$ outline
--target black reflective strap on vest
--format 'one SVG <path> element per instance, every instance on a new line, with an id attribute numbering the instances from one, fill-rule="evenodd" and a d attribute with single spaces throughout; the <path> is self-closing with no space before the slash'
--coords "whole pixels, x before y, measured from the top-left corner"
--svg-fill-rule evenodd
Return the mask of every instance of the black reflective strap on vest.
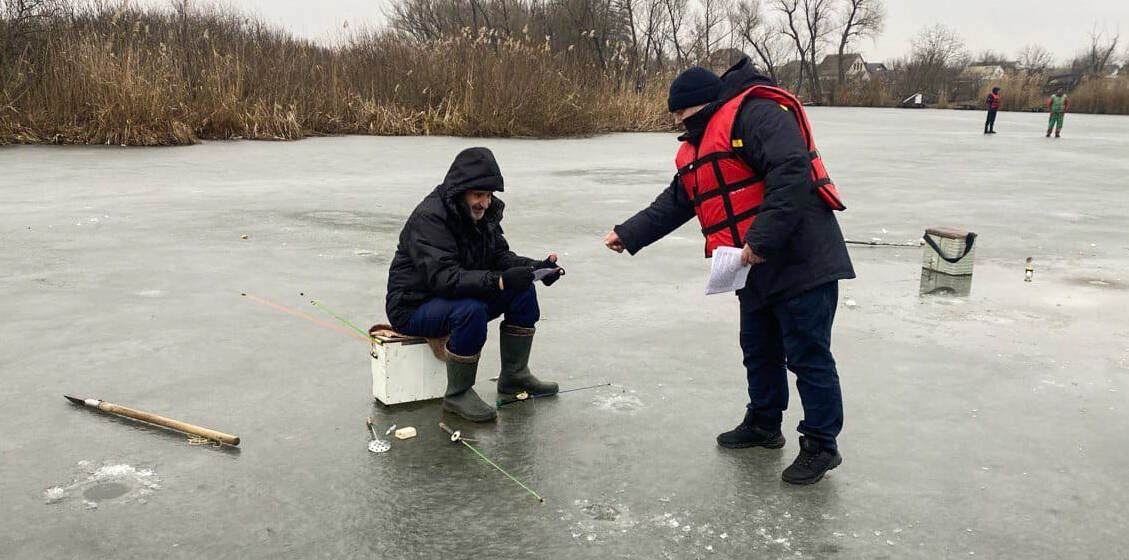
<path id="1" fill-rule="evenodd" d="M 718 151 L 720 152 L 714 152 L 701 157 L 682 167 L 677 170 L 678 175 L 683 175 L 693 171 L 702 165 L 724 159 L 737 159 L 736 155 L 730 152 Z"/>
<path id="2" fill-rule="evenodd" d="M 691 201 L 694 206 L 700 206 L 704 201 L 723 194 L 724 193 L 732 193 L 752 185 L 760 181 L 760 177 L 754 175 L 746 179 L 741 180 L 731 184 L 727 184 L 711 190 L 699 193 Z"/>
<path id="3" fill-rule="evenodd" d="M 730 229 L 730 234 L 735 244 L 741 238 L 738 225 L 739 220 L 735 219 L 733 205 L 730 196 L 730 191 L 724 188 L 720 188 L 721 195 L 726 218 L 722 223 L 727 224 Z M 719 163 L 715 159 L 712 164 L 718 186 L 726 185 L 725 179 Z"/>
<path id="4" fill-rule="evenodd" d="M 719 223 L 702 229 L 703 235 L 710 235 L 721 231 L 727 228 L 732 227 L 735 231 L 737 228 L 737 224 L 743 221 L 753 217 L 759 212 L 759 205 L 752 208 L 725 220 Z M 735 244 L 744 245 L 738 233 L 733 239 Z"/>

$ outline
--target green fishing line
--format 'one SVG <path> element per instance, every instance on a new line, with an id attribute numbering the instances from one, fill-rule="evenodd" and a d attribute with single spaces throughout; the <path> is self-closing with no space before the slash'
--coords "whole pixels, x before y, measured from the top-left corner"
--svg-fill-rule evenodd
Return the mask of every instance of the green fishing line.
<path id="1" fill-rule="evenodd" d="M 315 300 L 311 300 L 311 304 L 326 312 L 333 317 L 347 326 L 351 328 L 363 336 L 372 340 L 373 338 L 370 334 L 362 330 L 347 320 L 332 311 Z"/>
<path id="2" fill-rule="evenodd" d="M 517 479 L 511 475 L 499 466 L 483 455 L 475 448 L 467 442 L 460 439 L 459 441 L 474 452 L 477 455 L 500 472 L 512 480 L 536 498 L 543 503 L 544 499 L 534 491 Z"/>

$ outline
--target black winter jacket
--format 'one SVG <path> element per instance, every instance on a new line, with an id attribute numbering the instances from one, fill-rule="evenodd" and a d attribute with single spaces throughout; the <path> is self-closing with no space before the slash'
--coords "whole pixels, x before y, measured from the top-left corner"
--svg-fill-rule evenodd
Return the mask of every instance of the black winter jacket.
<path id="1" fill-rule="evenodd" d="M 771 100 L 750 97 L 741 105 L 733 126 L 732 139 L 743 139 L 743 147 L 734 149 L 738 157 L 765 179 L 765 194 L 756 218 L 744 238 L 756 254 L 765 258 L 766 262 L 753 266 L 741 295 L 755 308 L 789 298 L 830 281 L 853 278 L 855 274 L 839 225 L 833 213 L 819 197 L 810 178 L 810 157 L 795 117 Z M 678 175 L 650 206 L 614 228 L 628 251 L 633 254 L 668 234 L 695 217 L 694 208 Z M 713 114 L 729 100 L 755 84 L 776 85 L 771 79 L 758 73 L 748 59 L 744 59 L 722 75 L 723 87 L 719 100 L 686 119 L 687 133 L 679 138 L 697 144 Z"/>
<path id="2" fill-rule="evenodd" d="M 443 183 L 438 186 L 416 207 L 401 231 L 396 252 L 390 267 L 386 300 L 386 312 L 393 329 L 401 330 L 421 304 L 432 298 L 489 298 L 498 294 L 498 273 L 510 267 L 534 265 L 535 260 L 518 256 L 509 249 L 500 224 L 505 204 L 495 196 L 483 217 L 477 223 L 472 220 L 461 195 L 470 189 L 503 191 L 503 181 L 493 154 L 487 148 L 471 148 L 460 153 L 453 162 Z"/>

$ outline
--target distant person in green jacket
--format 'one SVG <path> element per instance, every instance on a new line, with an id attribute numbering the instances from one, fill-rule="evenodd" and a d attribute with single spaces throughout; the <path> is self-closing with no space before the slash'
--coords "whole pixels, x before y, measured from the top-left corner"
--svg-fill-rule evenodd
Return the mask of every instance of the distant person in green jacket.
<path id="1" fill-rule="evenodd" d="M 1061 130 L 1063 126 L 1064 115 L 1067 111 L 1069 107 L 1069 98 L 1065 95 L 1064 88 L 1060 87 L 1056 91 L 1049 99 L 1047 107 L 1050 115 L 1046 136 L 1049 138 L 1053 128 L 1057 139 L 1061 136 Z"/>

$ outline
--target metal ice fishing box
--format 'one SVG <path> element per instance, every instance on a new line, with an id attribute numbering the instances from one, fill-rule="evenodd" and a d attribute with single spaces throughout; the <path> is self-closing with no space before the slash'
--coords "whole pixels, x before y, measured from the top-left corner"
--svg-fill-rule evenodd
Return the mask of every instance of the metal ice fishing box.
<path id="1" fill-rule="evenodd" d="M 440 398 L 444 395 L 447 380 L 445 364 L 436 357 L 426 339 L 421 337 L 410 337 L 373 335 L 374 340 L 371 347 L 373 386 L 373 396 L 385 405 L 391 405 Z"/>
<path id="2" fill-rule="evenodd" d="M 955 228 L 943 227 L 934 227 L 926 230 L 924 237 L 923 256 L 922 267 L 926 270 L 953 276 L 971 275 L 973 270 L 976 234 Z"/>

